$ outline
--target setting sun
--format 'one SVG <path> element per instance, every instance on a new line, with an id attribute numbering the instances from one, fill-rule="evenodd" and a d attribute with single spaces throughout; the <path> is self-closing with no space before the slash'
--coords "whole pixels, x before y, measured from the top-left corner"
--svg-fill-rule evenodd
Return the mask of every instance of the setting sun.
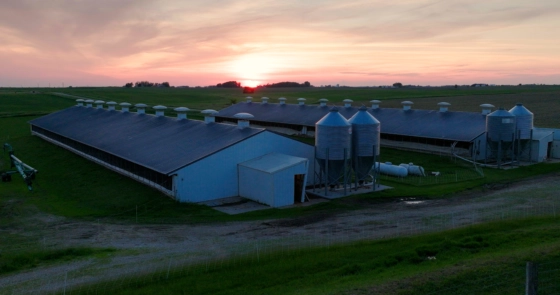
<path id="1" fill-rule="evenodd" d="M 245 87 L 252 87 L 252 88 L 256 87 L 261 84 L 259 81 L 253 80 L 243 80 L 242 82 L 241 80 L 241 85 Z"/>

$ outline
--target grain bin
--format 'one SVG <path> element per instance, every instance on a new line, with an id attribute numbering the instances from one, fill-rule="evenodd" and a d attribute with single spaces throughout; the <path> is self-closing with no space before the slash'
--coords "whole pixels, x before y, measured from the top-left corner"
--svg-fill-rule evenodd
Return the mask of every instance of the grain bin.
<path id="1" fill-rule="evenodd" d="M 327 115 L 326 115 L 315 124 L 316 132 L 315 137 L 316 157 L 328 185 L 336 185 L 342 177 L 350 157 L 352 135 L 352 128 L 350 123 L 341 115 L 336 107 L 331 109 Z"/>
<path id="2" fill-rule="evenodd" d="M 369 174 L 375 160 L 374 158 L 379 155 L 380 131 L 380 122 L 368 112 L 366 107 L 362 105 L 357 113 L 348 120 L 352 127 L 352 167 L 358 181 L 363 182 L 364 178 Z"/>
<path id="3" fill-rule="evenodd" d="M 499 109 L 487 115 L 486 120 L 486 129 L 488 136 L 488 140 L 492 142 L 499 142 L 499 141 L 511 143 L 514 139 L 516 118 L 514 115 L 500 107 Z"/>
<path id="4" fill-rule="evenodd" d="M 531 112 L 520 103 L 519 102 L 516 106 L 509 110 L 510 113 L 515 116 L 516 120 L 516 124 L 515 131 L 518 136 L 520 140 L 527 140 L 531 138 L 531 132 L 533 128 L 533 122 L 534 116 L 532 112 Z"/>
<path id="5" fill-rule="evenodd" d="M 511 150 L 515 137 L 515 133 L 516 117 L 512 114 L 500 107 L 499 109 L 491 113 L 486 116 L 486 123 L 487 141 L 490 154 L 487 153 L 487 159 L 494 158 L 497 162 L 499 167 L 501 164 L 503 159 L 509 158 L 513 158 L 513 154 Z"/>

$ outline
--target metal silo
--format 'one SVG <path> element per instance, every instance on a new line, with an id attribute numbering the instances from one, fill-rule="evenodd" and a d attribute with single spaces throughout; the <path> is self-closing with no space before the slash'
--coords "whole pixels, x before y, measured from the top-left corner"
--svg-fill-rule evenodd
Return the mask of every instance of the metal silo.
<path id="1" fill-rule="evenodd" d="M 352 129 L 351 125 L 339 112 L 337 108 L 332 108 L 328 114 L 326 115 L 315 124 L 316 132 L 315 137 L 316 157 L 321 169 L 321 173 L 326 181 L 326 185 L 336 186 L 344 175 L 350 155 L 351 147 L 351 139 Z"/>
<path id="2" fill-rule="evenodd" d="M 486 129 L 488 136 L 489 141 L 494 142 L 511 142 L 514 140 L 515 130 L 516 117 L 512 114 L 500 107 L 499 109 L 487 115 L 486 120 Z"/>
<path id="3" fill-rule="evenodd" d="M 519 139 L 522 140 L 526 140 L 531 139 L 531 132 L 533 128 L 533 122 L 534 116 L 532 112 L 531 112 L 520 103 L 519 102 L 516 106 L 509 110 L 510 113 L 516 117 L 516 127 L 515 129 Z"/>
<path id="4" fill-rule="evenodd" d="M 531 142 L 533 130 L 533 122 L 534 116 L 532 112 L 531 112 L 520 103 L 519 103 L 509 111 L 512 114 L 516 117 L 516 126 L 515 130 L 517 141 L 514 145 L 514 153 L 517 160 L 523 160 L 530 161 L 532 157 Z"/>
<path id="5" fill-rule="evenodd" d="M 510 150 L 515 139 L 515 135 L 516 117 L 512 114 L 500 107 L 499 109 L 491 113 L 486 116 L 486 122 L 487 142 L 491 153 L 490 156 L 496 159 L 499 167 L 504 158 L 509 157 L 513 158 L 513 154 Z M 487 159 L 489 158 L 487 154 Z"/>
<path id="6" fill-rule="evenodd" d="M 352 127 L 352 167 L 356 176 L 356 180 L 362 183 L 365 178 L 369 173 L 375 161 L 375 156 L 379 156 L 380 130 L 380 122 L 368 112 L 366 107 L 362 105 L 357 113 L 348 120 Z"/>

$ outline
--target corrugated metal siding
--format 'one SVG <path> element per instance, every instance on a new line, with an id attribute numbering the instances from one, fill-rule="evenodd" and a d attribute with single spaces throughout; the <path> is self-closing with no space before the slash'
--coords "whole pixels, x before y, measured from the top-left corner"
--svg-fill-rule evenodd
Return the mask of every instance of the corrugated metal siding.
<path id="1" fill-rule="evenodd" d="M 479 113 L 469 112 L 440 112 L 436 110 L 414 110 L 405 111 L 401 109 L 385 108 L 374 109 L 367 109 L 381 124 L 381 133 L 408 136 L 442 139 L 456 141 L 470 141 L 485 131 L 486 125 L 486 117 Z M 242 102 L 219 111 L 216 117 L 232 119 L 234 114 L 241 112 L 248 112 L 255 116 L 253 123 L 266 122 L 313 127 L 317 121 L 327 114 L 330 108 L 311 105 L 299 105 L 287 104 L 283 105 L 273 104 L 248 103 Z M 339 111 L 346 119 L 350 119 L 360 108 L 354 107 L 340 108 Z"/>
<path id="2" fill-rule="evenodd" d="M 263 129 L 247 128 L 240 130 L 236 126 L 224 124 L 206 124 L 200 121 L 192 120 L 176 120 L 175 118 L 163 117 L 93 108 L 79 107 L 75 106 L 31 121 L 30 124 L 86 145 L 115 156 L 164 174 L 168 174 L 232 145 L 264 131 Z"/>
<path id="3" fill-rule="evenodd" d="M 310 162 L 314 161 L 314 147 L 310 145 L 287 138 L 269 131 L 265 131 L 207 157 L 202 161 L 194 163 L 178 171 L 177 181 L 176 185 L 177 191 L 177 199 L 183 202 L 198 202 L 239 195 L 238 176 L 237 164 L 241 163 L 260 156 L 273 152 L 281 153 L 303 158 L 307 158 Z M 313 175 L 313 165 L 309 165 L 308 175 Z M 308 184 L 313 183 L 313 177 L 308 177 Z"/>

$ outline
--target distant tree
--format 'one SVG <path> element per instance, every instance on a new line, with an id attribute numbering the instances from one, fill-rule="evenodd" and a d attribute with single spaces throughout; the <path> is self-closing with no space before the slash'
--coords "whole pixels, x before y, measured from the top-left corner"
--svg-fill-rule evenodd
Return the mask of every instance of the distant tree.
<path id="1" fill-rule="evenodd" d="M 227 82 L 223 83 L 219 83 L 215 86 L 217 87 L 230 88 L 241 88 L 241 83 L 239 83 L 236 81 L 229 81 Z"/>
<path id="2" fill-rule="evenodd" d="M 170 87 L 170 86 L 169 82 L 164 82 L 160 84 L 162 88 L 163 87 Z"/>
<path id="3" fill-rule="evenodd" d="M 129 88 L 133 87 L 134 84 L 131 82 L 130 83 L 126 83 L 124 86 L 124 87 Z"/>
<path id="4" fill-rule="evenodd" d="M 292 87 L 312 87 L 310 83 L 307 81 L 305 81 L 305 82 L 301 84 L 296 82 L 284 82 L 272 83 L 268 83 L 265 85 L 260 85 L 257 87 L 272 88 Z"/>
<path id="5" fill-rule="evenodd" d="M 154 85 L 155 84 L 148 81 L 138 81 L 136 82 L 135 83 L 134 87 L 153 87 Z"/>
<path id="6" fill-rule="evenodd" d="M 395 84 L 394 82 L 393 87 L 400 88 L 404 85 L 403 84 L 399 82 L 396 83 Z"/>
<path id="7" fill-rule="evenodd" d="M 255 88 L 253 87 L 243 87 L 243 93 L 253 93 L 255 92 Z"/>

